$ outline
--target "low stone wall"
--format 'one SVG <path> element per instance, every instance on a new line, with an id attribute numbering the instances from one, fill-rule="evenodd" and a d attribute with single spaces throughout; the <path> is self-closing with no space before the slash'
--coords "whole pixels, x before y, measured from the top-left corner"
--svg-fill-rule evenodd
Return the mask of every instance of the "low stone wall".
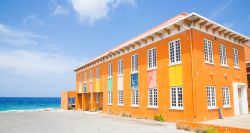
<path id="1" fill-rule="evenodd" d="M 216 129 L 218 133 L 250 133 L 250 129 L 246 129 L 233 127 L 222 126 L 207 124 L 200 123 L 194 122 L 183 121 L 179 121 L 176 123 L 176 127 L 178 128 L 185 129 L 189 129 L 195 131 L 193 130 L 204 128 L 212 128 Z"/>

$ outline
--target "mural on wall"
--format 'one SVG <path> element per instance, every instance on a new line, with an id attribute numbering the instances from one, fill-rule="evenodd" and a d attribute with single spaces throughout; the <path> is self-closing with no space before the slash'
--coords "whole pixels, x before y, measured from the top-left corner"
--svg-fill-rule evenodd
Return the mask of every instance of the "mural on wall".
<path id="1" fill-rule="evenodd" d="M 174 66 L 170 66 L 169 69 L 169 82 L 170 86 L 181 86 L 182 84 L 182 65 L 178 65 Z"/>
<path id="2" fill-rule="evenodd" d="M 157 88 L 156 83 L 156 70 L 150 70 L 152 71 L 148 71 L 148 88 Z"/>
<path id="3" fill-rule="evenodd" d="M 100 85 L 99 81 L 96 81 L 95 86 L 95 92 L 100 92 Z"/>
<path id="4" fill-rule="evenodd" d="M 131 74 L 131 86 L 132 90 L 137 90 L 138 88 L 138 73 L 134 73 L 136 74 Z"/>

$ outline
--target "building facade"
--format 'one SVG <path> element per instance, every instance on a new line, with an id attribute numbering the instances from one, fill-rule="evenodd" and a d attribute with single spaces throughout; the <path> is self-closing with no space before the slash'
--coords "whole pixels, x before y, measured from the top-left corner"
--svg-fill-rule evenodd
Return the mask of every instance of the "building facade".
<path id="1" fill-rule="evenodd" d="M 101 110 L 106 113 L 118 114 L 119 115 L 125 114 L 133 117 L 148 118 L 152 118 L 158 114 L 162 114 L 167 121 L 175 121 L 179 120 L 196 121 L 201 121 L 219 118 L 219 109 L 225 117 L 239 115 L 248 113 L 247 86 L 246 66 L 245 61 L 244 45 L 249 41 L 249 38 L 231 30 L 206 18 L 195 13 L 182 13 L 154 28 L 138 36 L 99 56 L 85 64 L 76 68 L 76 109 L 85 110 Z"/>

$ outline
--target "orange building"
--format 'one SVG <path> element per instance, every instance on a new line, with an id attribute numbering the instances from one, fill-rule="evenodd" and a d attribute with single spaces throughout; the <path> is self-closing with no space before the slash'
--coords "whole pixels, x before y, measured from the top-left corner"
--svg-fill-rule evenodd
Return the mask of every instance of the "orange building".
<path id="1" fill-rule="evenodd" d="M 168 121 L 186 120 L 189 121 L 201 121 L 219 118 L 219 110 L 226 117 L 239 115 L 248 113 L 247 86 L 247 82 L 244 46 L 250 40 L 249 38 L 195 13 L 182 13 L 154 28 L 108 51 L 85 64 L 75 69 L 76 75 L 76 109 L 85 110 L 101 110 L 106 113 L 131 115 L 132 117 L 151 118 L 160 113 Z"/>

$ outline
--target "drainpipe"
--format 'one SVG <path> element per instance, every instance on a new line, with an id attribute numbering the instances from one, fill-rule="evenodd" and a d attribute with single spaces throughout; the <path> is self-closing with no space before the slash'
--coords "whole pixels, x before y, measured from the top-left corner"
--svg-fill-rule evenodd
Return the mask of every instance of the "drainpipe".
<path id="1" fill-rule="evenodd" d="M 193 33 L 191 27 L 189 31 L 190 33 L 190 42 L 191 58 L 191 65 L 192 71 L 191 69 L 192 73 L 192 87 L 193 103 L 193 118 L 197 118 L 197 111 L 196 96 L 196 92 L 195 79 L 195 75 L 194 64 L 194 60 L 193 45 Z M 193 23 L 192 24 L 193 26 Z"/>

